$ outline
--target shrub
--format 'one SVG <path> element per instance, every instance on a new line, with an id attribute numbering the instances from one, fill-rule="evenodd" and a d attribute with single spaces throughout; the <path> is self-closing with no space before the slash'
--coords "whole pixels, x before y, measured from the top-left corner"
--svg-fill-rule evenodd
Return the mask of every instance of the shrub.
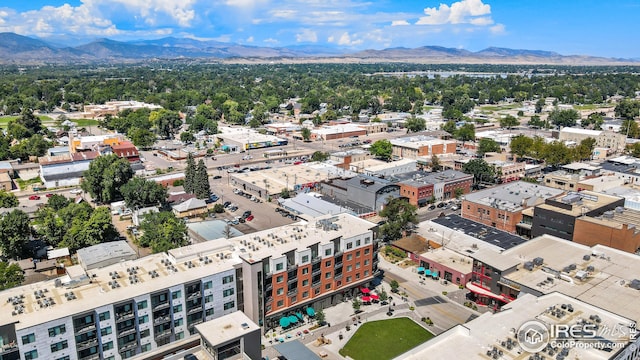
<path id="1" fill-rule="evenodd" d="M 183 186 L 184 184 L 184 179 L 178 179 L 180 180 L 176 180 L 173 182 L 173 186 Z"/>
<path id="2" fill-rule="evenodd" d="M 442 295 L 446 296 L 448 293 L 447 291 L 442 291 Z"/>
<path id="3" fill-rule="evenodd" d="M 460 288 L 458 289 L 464 289 L 464 287 L 461 283 L 458 287 Z"/>
<path id="4" fill-rule="evenodd" d="M 415 309 L 415 307 L 411 306 L 409 307 L 410 311 L 416 310 Z"/>

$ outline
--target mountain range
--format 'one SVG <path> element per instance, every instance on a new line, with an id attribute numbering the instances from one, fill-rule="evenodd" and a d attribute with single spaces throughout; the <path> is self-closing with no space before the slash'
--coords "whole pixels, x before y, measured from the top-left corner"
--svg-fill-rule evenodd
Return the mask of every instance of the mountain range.
<path id="1" fill-rule="evenodd" d="M 262 47 L 212 41 L 204 41 L 187 38 L 168 37 L 154 40 L 118 41 L 107 39 L 99 39 L 92 42 L 75 46 L 63 46 L 42 40 L 11 33 L 0 33 L 0 64 L 39 64 L 108 62 L 112 63 L 167 59 L 208 59 L 226 62 L 262 62 L 266 61 L 309 62 L 386 62 L 449 63 L 515 63 L 576 65 L 621 64 L 636 63 L 636 59 L 618 59 L 579 55 L 562 55 L 555 52 L 536 50 L 522 50 L 492 47 L 476 52 L 466 50 L 436 46 L 427 46 L 416 48 L 390 48 L 379 50 L 350 51 L 343 49 L 310 45 L 301 45 L 282 47 Z"/>

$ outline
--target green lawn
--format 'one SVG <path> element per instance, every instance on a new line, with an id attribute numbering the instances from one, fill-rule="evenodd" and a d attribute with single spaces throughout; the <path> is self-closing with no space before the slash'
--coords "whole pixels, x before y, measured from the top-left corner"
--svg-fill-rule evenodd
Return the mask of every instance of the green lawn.
<path id="1" fill-rule="evenodd" d="M 339 352 L 343 356 L 348 356 L 356 360 L 386 360 L 394 358 L 434 337 L 434 335 L 408 318 L 399 318 L 386 320 L 368 322 L 351 329 L 357 331 Z"/>
<path id="2" fill-rule="evenodd" d="M 99 124 L 99 122 L 98 120 L 88 119 L 73 119 L 69 121 L 75 122 L 78 127 L 80 127 L 95 126 Z"/>
<path id="3" fill-rule="evenodd" d="M 518 108 L 522 106 L 520 103 L 515 103 L 511 104 L 493 105 L 481 105 L 480 108 L 481 111 L 493 111 L 491 112 L 502 110 L 509 110 Z"/>
<path id="4" fill-rule="evenodd" d="M 3 128 L 7 126 L 9 121 L 14 120 L 15 120 L 20 116 L 0 116 L 0 128 Z M 43 122 L 49 122 L 53 120 L 49 117 L 44 115 L 39 115 L 38 118 Z"/>

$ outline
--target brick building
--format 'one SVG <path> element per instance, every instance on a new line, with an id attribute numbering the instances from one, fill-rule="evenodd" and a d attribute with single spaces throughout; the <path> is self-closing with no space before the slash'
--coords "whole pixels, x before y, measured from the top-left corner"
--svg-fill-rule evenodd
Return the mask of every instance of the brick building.
<path id="1" fill-rule="evenodd" d="M 525 162 L 508 162 L 496 160 L 487 162 L 494 167 L 497 175 L 499 173 L 499 179 L 504 183 L 521 180 L 520 179 L 525 176 Z"/>
<path id="2" fill-rule="evenodd" d="M 456 192 L 463 194 L 467 194 L 471 191 L 471 187 L 473 182 L 473 176 L 454 170 L 448 170 L 436 173 L 413 172 L 405 175 L 408 179 L 398 183 L 400 186 L 400 196 L 406 197 L 411 204 L 418 206 L 424 206 L 431 200 L 435 201 L 452 199 L 456 197 Z"/>
<path id="3" fill-rule="evenodd" d="M 456 140 L 442 140 L 437 138 L 426 136 L 412 136 L 410 137 L 398 138 L 390 140 L 392 144 L 392 155 L 396 158 L 417 159 L 420 157 L 426 157 L 430 158 L 432 155 L 453 154 L 456 152 Z"/>
<path id="4" fill-rule="evenodd" d="M 562 190 L 547 187 L 540 185 L 519 181 L 497 186 L 473 193 L 465 195 L 462 205 L 462 217 L 509 232 L 516 232 L 516 228 L 523 218 L 522 211 L 526 209 L 542 203 L 547 199 L 553 198 L 563 194 Z"/>
<path id="5" fill-rule="evenodd" d="M 589 246 L 593 246 L 597 244 L 604 245 L 616 249 L 632 253 L 638 253 L 640 250 L 640 231 L 637 227 L 640 222 L 640 211 L 627 209 L 619 207 L 612 211 L 608 211 L 599 216 L 594 217 L 586 216 L 580 217 L 576 219 L 573 237 L 573 241 L 577 243 Z"/>

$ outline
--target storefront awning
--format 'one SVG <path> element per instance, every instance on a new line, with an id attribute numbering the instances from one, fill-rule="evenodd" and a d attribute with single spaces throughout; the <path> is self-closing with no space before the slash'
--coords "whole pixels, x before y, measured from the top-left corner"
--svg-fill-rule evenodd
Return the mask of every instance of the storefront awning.
<path id="1" fill-rule="evenodd" d="M 501 301 L 505 303 L 512 301 L 512 299 L 510 299 L 504 296 L 495 294 L 490 291 L 479 286 L 471 282 L 467 282 L 466 285 L 467 289 L 468 289 L 474 293 L 480 295 L 490 297 Z"/>
<path id="2" fill-rule="evenodd" d="M 315 311 L 312 307 L 308 307 L 306 310 L 308 316 L 312 316 L 311 317 L 315 316 Z"/>
<path id="3" fill-rule="evenodd" d="M 296 315 L 300 321 L 303 321 L 304 320 L 303 315 L 301 312 L 297 312 Z"/>
<path id="4" fill-rule="evenodd" d="M 290 325 L 290 321 L 288 317 L 282 317 L 279 322 L 280 326 L 284 328 L 284 327 L 288 327 Z"/>

